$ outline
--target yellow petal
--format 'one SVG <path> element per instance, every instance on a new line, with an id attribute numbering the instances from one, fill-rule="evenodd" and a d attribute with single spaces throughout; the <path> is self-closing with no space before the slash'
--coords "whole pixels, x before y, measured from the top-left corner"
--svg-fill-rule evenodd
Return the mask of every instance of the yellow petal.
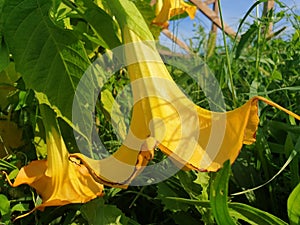
<path id="1" fill-rule="evenodd" d="M 94 160 L 79 154 L 73 154 L 70 158 L 81 159 L 97 181 L 113 186 L 126 187 L 143 168 L 153 156 L 153 150 L 156 146 L 169 156 L 181 167 L 203 171 L 217 171 L 225 161 L 230 160 L 232 164 L 238 155 L 243 144 L 252 144 L 255 140 L 255 135 L 259 121 L 257 101 L 261 100 L 284 111 L 297 119 L 300 119 L 297 115 L 262 97 L 254 97 L 242 106 L 232 111 L 226 112 L 212 112 L 196 105 L 184 95 L 170 76 L 153 43 L 143 42 L 136 33 L 125 26 L 123 30 L 125 44 L 125 52 L 127 68 L 130 78 L 134 102 L 132 118 L 129 131 L 123 144 L 115 154 L 103 160 Z"/>
<path id="2" fill-rule="evenodd" d="M 255 97 L 251 99 L 241 107 L 225 113 L 213 112 L 204 109 L 196 105 L 187 98 L 180 90 L 172 79 L 154 46 L 149 43 L 145 44 L 133 31 L 126 28 L 123 29 L 124 35 L 124 39 L 126 43 L 134 42 L 130 45 L 131 49 L 125 50 L 128 67 L 134 99 L 142 98 L 135 104 L 133 110 L 133 117 L 131 125 L 131 129 L 136 137 L 141 138 L 151 136 L 159 143 L 158 146 L 161 150 L 182 164 L 191 169 L 215 171 L 221 167 L 225 161 L 229 159 L 232 163 L 236 159 L 243 144 L 252 144 L 255 140 L 255 135 L 259 120 L 257 112 L 258 110 L 257 101 L 261 100 L 284 111 L 299 120 L 299 116 L 262 97 Z M 143 98 L 143 96 L 152 96 L 147 98 Z M 145 121 L 143 126 L 140 121 Z"/>
<path id="3" fill-rule="evenodd" d="M 191 19 L 194 19 L 196 14 L 197 9 L 196 7 L 186 3 L 182 0 L 164 0 L 162 4 L 162 1 L 158 1 L 156 4 L 156 18 L 151 22 L 154 24 L 161 26 L 165 28 L 168 26 L 168 20 L 174 16 L 187 12 L 187 13 Z"/>
<path id="4" fill-rule="evenodd" d="M 150 147 L 142 143 L 139 150 L 134 149 L 130 148 L 123 144 L 121 146 L 114 154 L 107 158 L 100 160 L 96 160 L 89 158 L 84 155 L 80 153 L 70 154 L 70 161 L 75 161 L 79 159 L 89 170 L 94 179 L 98 182 L 112 187 L 127 188 L 131 181 L 137 176 L 153 157 L 154 153 L 154 146 Z"/>
<path id="5" fill-rule="evenodd" d="M 94 181 L 88 170 L 84 165 L 80 165 L 70 161 L 68 152 L 62 137 L 59 132 L 54 115 L 53 115 L 52 111 L 45 106 L 41 105 L 41 113 L 43 116 L 45 122 L 47 150 L 47 160 L 41 160 L 33 161 L 28 165 L 23 167 L 18 174 L 12 186 L 16 187 L 22 184 L 27 184 L 34 188 L 41 197 L 42 199 L 42 204 L 36 207 L 35 209 L 43 210 L 47 206 L 58 206 L 73 203 L 84 203 L 92 199 L 102 195 L 103 185 L 100 184 Z"/>

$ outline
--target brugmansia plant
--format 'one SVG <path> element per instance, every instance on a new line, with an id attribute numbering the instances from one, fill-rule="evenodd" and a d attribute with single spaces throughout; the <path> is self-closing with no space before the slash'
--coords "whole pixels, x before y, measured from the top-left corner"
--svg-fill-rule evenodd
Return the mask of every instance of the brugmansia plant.
<path id="1" fill-rule="evenodd" d="M 80 158 L 99 180 L 108 184 L 128 184 L 134 173 L 147 163 L 151 158 L 155 147 L 157 147 L 176 161 L 181 167 L 203 171 L 217 171 L 227 159 L 233 164 L 243 144 L 252 144 L 255 140 L 255 135 L 259 122 L 257 101 L 261 100 L 268 104 L 278 108 L 299 120 L 299 116 L 265 98 L 258 96 L 254 97 L 238 109 L 224 113 L 208 111 L 194 104 L 182 93 L 173 80 L 155 48 L 154 41 L 146 24 L 143 24 L 142 16 L 137 11 L 135 15 L 140 24 L 134 24 L 134 20 L 123 20 L 116 16 L 123 35 L 125 56 L 127 61 L 127 68 L 132 86 L 133 98 L 136 102 L 133 108 L 132 118 L 129 133 L 122 146 L 112 157 L 124 163 L 132 166 L 132 171 L 122 179 L 118 178 L 108 181 L 101 175 L 102 162 L 90 159 L 82 154 L 72 154 L 71 157 Z M 112 0 L 110 10 L 117 15 L 121 11 L 125 12 L 132 5 Z M 145 28 L 142 30 L 137 29 L 138 25 Z M 124 144 L 129 146 L 134 149 L 125 148 Z"/>
<path id="2" fill-rule="evenodd" d="M 45 128 L 47 149 L 47 160 L 36 160 L 25 166 L 20 170 L 14 182 L 11 186 L 15 187 L 23 184 L 27 184 L 34 188 L 41 197 L 43 202 L 35 207 L 30 213 L 37 209 L 42 210 L 48 206 L 53 206 L 64 205 L 72 203 L 84 203 L 98 196 L 102 196 L 103 186 L 102 184 L 97 183 L 89 173 L 88 169 L 83 166 L 69 160 L 69 154 L 59 129 L 55 114 L 48 106 L 41 104 L 40 109 Z M 7 177 L 10 183 L 8 176 Z"/>
<path id="3" fill-rule="evenodd" d="M 15 187 L 25 183 L 34 188 L 42 199 L 42 203 L 33 208 L 41 210 L 48 206 L 58 206 L 74 203 L 84 203 L 103 194 L 104 185 L 115 187 L 127 188 L 132 181 L 147 165 L 154 156 L 154 149 L 157 148 L 170 157 L 179 168 L 201 172 L 206 171 L 218 171 L 226 161 L 235 162 L 243 144 L 250 144 L 254 142 L 259 121 L 258 112 L 258 101 L 262 101 L 283 111 L 300 121 L 300 116 L 265 98 L 258 96 L 252 98 L 239 108 L 228 112 L 213 112 L 199 107 L 186 97 L 173 80 L 156 49 L 152 35 L 142 16 L 133 3 L 127 0 L 100 1 L 99 6 L 89 0 L 84 0 L 77 5 L 72 1 L 63 0 L 66 5 L 84 19 L 98 36 L 97 42 L 85 32 L 85 38 L 94 41 L 108 49 L 112 49 L 122 42 L 132 89 L 134 104 L 130 126 L 126 139 L 115 153 L 105 159 L 97 160 L 80 153 L 69 153 L 56 118 L 62 118 L 67 124 L 76 129 L 76 124 L 72 124 L 71 106 L 73 101 L 81 101 L 74 98 L 77 84 L 90 63 L 83 44 L 72 30 L 63 29 L 57 25 L 68 24 L 71 21 L 60 19 L 66 15 L 49 14 L 51 7 L 58 7 L 47 0 L 9 0 L 4 5 L 4 37 L 15 61 L 17 69 L 21 74 L 27 88 L 33 89 L 39 101 L 40 114 L 44 125 L 47 150 L 47 159 L 33 161 L 21 169 L 11 185 Z M 152 22 L 166 28 L 168 19 L 186 11 L 192 19 L 197 8 L 182 1 L 165 0 L 156 17 Z M 227 184 L 228 176 L 224 182 L 219 174 L 217 182 Z M 90 127 L 87 132 L 77 132 L 87 137 L 90 135 Z M 213 190 L 211 195 L 212 199 L 220 197 Z M 37 20 L 41 22 L 36 26 L 30 23 Z M 218 205 L 213 203 L 212 208 L 216 212 Z M 227 203 L 227 194 L 221 201 Z M 218 187 L 215 182 L 212 187 Z M 46 96 L 43 100 L 41 93 Z"/>
<path id="4" fill-rule="evenodd" d="M 152 22 L 152 23 L 160 26 L 164 28 L 167 28 L 169 24 L 168 21 L 173 17 L 182 14 L 186 12 L 192 20 L 193 18 L 194 20 L 196 13 L 197 9 L 196 6 L 188 4 L 182 0 L 157 0 L 156 3 L 156 11 L 155 9 L 156 16 Z"/>

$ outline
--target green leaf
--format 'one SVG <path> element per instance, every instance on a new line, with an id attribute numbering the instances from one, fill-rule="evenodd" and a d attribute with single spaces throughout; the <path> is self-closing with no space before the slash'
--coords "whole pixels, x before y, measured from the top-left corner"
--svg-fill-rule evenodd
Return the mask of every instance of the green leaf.
<path id="1" fill-rule="evenodd" d="M 3 27 L 2 29 L 3 25 L 3 7 L 5 0 L 0 0 L 0 36 L 2 39 L 2 31 Z"/>
<path id="2" fill-rule="evenodd" d="M 210 190 L 210 202 L 212 209 L 213 214 L 216 220 L 217 224 L 224 225 L 222 224 L 230 225 L 234 225 L 235 223 L 229 213 L 228 205 L 227 201 L 228 189 L 228 184 L 230 173 L 230 162 L 226 161 L 223 166 L 223 168 L 219 171 L 218 172 L 215 178 L 212 182 Z"/>
<path id="3" fill-rule="evenodd" d="M 83 45 L 70 30 L 65 30 L 55 25 L 50 18 L 49 11 L 53 2 L 46 0 L 11 0 L 5 2 L 4 9 L 4 36 L 13 55 L 17 71 L 21 72 L 27 88 L 33 89 L 46 94 L 51 104 L 57 106 L 65 117 L 71 119 L 72 102 L 76 86 L 89 64 Z"/>
<path id="4" fill-rule="evenodd" d="M 8 176 L 10 180 L 14 179 L 14 177 L 15 179 L 18 173 L 19 173 L 19 169 L 17 168 L 13 170 L 9 173 L 9 175 Z"/>
<path id="5" fill-rule="evenodd" d="M 294 157 L 294 158 L 293 162 L 292 160 L 289 166 L 290 172 L 290 176 L 292 188 L 293 188 L 300 182 L 299 167 L 299 157 Z M 295 152 L 295 155 L 299 155 L 300 147 L 300 135 L 299 138 L 297 140 L 297 142 L 295 146 L 293 142 L 292 133 L 290 132 L 288 132 L 284 146 L 284 151 L 286 154 L 287 155 L 293 153 L 291 152 Z"/>
<path id="6" fill-rule="evenodd" d="M 233 203 L 228 203 L 229 211 L 230 216 L 231 216 L 237 219 L 245 221 L 250 224 L 265 225 L 284 225 L 288 224 L 286 223 L 277 217 L 269 213 L 242 203 L 235 203 L 231 202 Z M 180 203 L 204 207 L 205 208 L 210 208 L 211 204 L 209 201 L 194 200 L 190 199 L 179 198 L 169 197 L 168 199 L 176 201 Z M 227 224 L 224 219 L 224 221 L 221 221 L 221 224 Z M 221 213 L 221 211 L 218 212 Z"/>
<path id="7" fill-rule="evenodd" d="M 208 192 L 210 176 L 205 172 L 200 172 L 202 173 L 197 173 L 197 176 L 196 180 L 192 181 L 195 183 L 201 185 L 202 189 L 201 193 L 200 200 L 208 200 Z"/>
<path id="8" fill-rule="evenodd" d="M 101 92 L 101 101 L 103 105 L 103 109 L 102 109 L 105 113 L 106 116 L 107 114 L 110 118 L 113 126 L 115 128 L 118 128 L 114 130 L 120 139 L 121 140 L 125 140 L 127 132 L 127 130 L 123 114 L 120 109 L 120 105 L 116 102 L 111 92 L 107 89 L 106 89 Z"/>
<path id="9" fill-rule="evenodd" d="M 179 203 L 184 204 L 191 205 L 195 205 L 200 206 L 206 208 L 210 208 L 211 206 L 209 201 L 207 200 L 198 200 L 188 199 L 176 197 L 166 197 L 166 199 L 176 201 Z"/>
<path id="10" fill-rule="evenodd" d="M 172 217 L 177 225 L 191 225 L 200 224 L 200 217 L 198 220 L 195 218 L 191 216 L 189 212 L 179 211 L 179 212 L 172 214 Z"/>
<path id="11" fill-rule="evenodd" d="M 89 225 L 122 225 L 120 224 L 126 225 L 130 219 L 123 214 L 122 211 L 115 206 L 114 205 L 110 205 L 104 204 L 104 200 L 102 198 L 98 198 L 96 199 L 91 201 L 85 204 L 81 207 L 81 212 L 84 218 L 88 221 Z"/>
<path id="12" fill-rule="evenodd" d="M 15 90 L 14 83 L 20 78 L 20 74 L 15 71 L 15 67 L 14 63 L 10 63 L 4 70 L 0 71 L 0 100 L 1 98 L 0 104 L 0 108 L 5 108 L 8 106 L 9 102 L 7 98 L 12 91 Z M 1 63 L 1 57 L 0 59 L 0 65 Z M 1 52 L 1 48 L 0 50 Z"/>
<path id="13" fill-rule="evenodd" d="M 2 159 L 0 159 L 0 170 L 13 170 L 18 168 L 14 165 Z"/>
<path id="14" fill-rule="evenodd" d="M 202 191 L 201 185 L 194 183 L 194 180 L 196 180 L 196 176 L 194 173 L 185 171 L 179 171 L 177 175 L 178 175 L 179 179 L 180 182 L 182 186 L 185 190 L 191 197 L 197 197 L 201 195 L 201 191 Z"/>
<path id="15" fill-rule="evenodd" d="M 8 199 L 5 195 L 1 194 L 0 195 L 0 211 L 1 215 L 4 215 L 10 213 L 10 203 Z"/>
<path id="16" fill-rule="evenodd" d="M 189 207 L 188 205 L 177 201 L 176 198 L 180 196 L 180 191 L 178 191 L 176 186 L 175 186 L 171 183 L 167 182 L 163 182 L 158 184 L 157 197 L 161 200 L 164 205 L 164 210 L 170 210 L 174 212 L 181 210 L 182 210 L 186 211 Z"/>
<path id="17" fill-rule="evenodd" d="M 14 205 L 11 210 L 13 212 L 17 211 L 20 212 L 28 211 L 29 209 L 29 204 L 19 203 L 15 205 Z"/>
<path id="18" fill-rule="evenodd" d="M 287 202 L 288 211 L 288 215 L 290 222 L 291 225 L 298 225 L 300 222 L 300 182 L 294 189 L 290 195 Z"/>
<path id="19" fill-rule="evenodd" d="M 131 2 L 128 0 L 103 0 L 104 3 L 105 1 L 105 6 L 109 8 L 113 16 L 114 15 L 115 16 L 121 28 L 121 30 L 124 26 L 128 26 L 128 28 L 136 33 L 141 39 L 142 40 L 153 40 L 153 37 L 143 17 L 133 2 Z"/>
<path id="20" fill-rule="evenodd" d="M 116 24 L 112 18 L 103 10 L 91 1 L 89 0 L 82 0 L 86 9 L 84 12 L 83 17 L 93 28 L 96 32 L 97 36 L 102 42 L 104 48 L 108 48 L 111 49 L 121 45 L 121 43 L 117 35 L 116 36 L 118 28 Z"/>
<path id="21" fill-rule="evenodd" d="M 245 218 L 249 219 L 251 221 L 256 223 L 254 224 L 263 225 L 286 225 L 288 224 L 279 218 L 269 213 L 264 211 L 250 206 L 245 204 L 239 203 L 229 203 L 229 207 L 234 210 L 241 214 L 243 217 L 238 218 L 236 219 L 241 219 L 247 221 Z"/>
<path id="22" fill-rule="evenodd" d="M 160 27 L 152 24 L 153 19 L 156 17 L 155 12 L 155 7 L 151 6 L 151 1 L 147 0 L 131 0 L 135 5 L 142 15 L 150 30 L 156 40 L 158 40 L 160 35 L 161 29 Z M 187 13 L 186 16 L 188 16 Z"/>
<path id="23" fill-rule="evenodd" d="M 1 71 L 7 67 L 10 61 L 9 56 L 9 51 L 7 46 L 4 40 L 2 40 L 2 37 L 0 33 L 0 71 Z"/>
<path id="24" fill-rule="evenodd" d="M 283 79 L 282 76 L 281 72 L 277 70 L 274 70 L 272 74 L 272 79 L 282 80 Z"/>
<path id="25" fill-rule="evenodd" d="M 241 38 L 237 46 L 237 48 L 235 54 L 235 58 L 238 59 L 240 55 L 241 55 L 243 50 L 249 46 L 254 39 L 256 37 L 258 28 L 257 23 L 253 23 L 247 31 L 242 35 L 241 34 Z"/>

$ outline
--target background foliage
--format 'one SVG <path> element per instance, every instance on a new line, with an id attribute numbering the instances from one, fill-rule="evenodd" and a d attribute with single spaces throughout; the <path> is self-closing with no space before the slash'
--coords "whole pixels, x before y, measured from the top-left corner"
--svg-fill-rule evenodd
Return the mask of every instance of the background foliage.
<path id="1" fill-rule="evenodd" d="M 126 190 L 115 188 L 106 188 L 105 196 L 84 204 L 74 204 L 61 207 L 47 207 L 43 213 L 39 211 L 14 222 L 17 224 L 57 224 L 225 224 L 299 224 L 300 198 L 299 154 L 300 150 L 300 128 L 297 122 L 283 113 L 268 106 L 260 105 L 260 122 L 256 143 L 250 146 L 244 146 L 237 160 L 232 167 L 226 162 L 223 169 L 216 173 L 202 173 L 181 171 L 172 177 L 158 184 L 141 187 L 130 187 Z M 57 112 L 63 136 L 70 152 L 77 152 L 71 121 L 71 105 L 75 90 L 80 78 L 90 63 L 96 59 L 98 54 L 102 54 L 122 43 L 118 24 L 113 18 L 108 4 L 120 1 L 80 0 L 73 1 L 63 0 L 0 0 L 0 137 L 0 169 L 8 172 L 11 179 L 15 177 L 20 167 L 35 159 L 46 158 L 45 136 L 43 132 L 42 119 L 39 115 L 38 101 L 44 101 Z M 256 18 L 251 24 L 241 23 L 242 34 L 240 39 L 226 39 L 229 52 L 226 56 L 224 46 L 212 46 L 200 23 L 195 26 L 194 36 L 191 40 L 191 47 L 194 54 L 199 55 L 219 81 L 229 110 L 241 105 L 251 96 L 259 94 L 270 98 L 277 103 L 300 115 L 300 17 L 281 4 L 281 10 L 277 12 L 271 11 L 263 18 Z M 113 100 L 128 82 L 126 69 L 122 69 L 109 79 L 101 91 L 96 110 L 98 133 L 105 146 L 113 152 L 120 145 L 113 131 L 109 111 Z M 25 185 L 12 189 L 2 176 L 0 180 L 0 224 L 12 224 L 12 219 L 39 204 L 40 200 L 34 190 Z M 204 107 L 208 107 L 204 92 L 184 73 L 168 66 L 174 79 L 196 103 Z M 150 24 L 155 15 L 149 0 L 133 0 L 134 5 L 142 14 L 154 36 L 158 38 L 159 28 Z M 288 18 L 293 29 L 288 35 L 278 32 L 268 36 L 266 28 L 271 21 L 276 23 Z M 262 184 L 271 181 L 257 190 L 252 190 L 236 195 L 236 193 Z M 157 152 L 154 163 L 160 161 L 164 155 Z M 229 83 L 232 75 L 234 87 Z M 98 147 L 90 143 L 94 151 Z M 45 94 L 46 98 L 42 98 L 39 93 Z M 121 4 L 130 4 L 127 0 Z M 245 17 L 251 16 L 249 11 Z"/>

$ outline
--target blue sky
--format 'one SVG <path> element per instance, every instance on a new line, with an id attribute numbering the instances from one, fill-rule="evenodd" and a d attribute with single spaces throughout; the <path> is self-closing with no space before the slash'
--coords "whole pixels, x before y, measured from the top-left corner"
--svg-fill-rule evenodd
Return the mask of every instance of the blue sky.
<path id="1" fill-rule="evenodd" d="M 236 31 L 239 23 L 239 22 L 243 17 L 249 9 L 255 2 L 255 0 L 221 0 L 221 4 L 224 21 L 229 25 Z M 211 28 L 211 22 L 198 10 L 195 20 L 192 20 L 188 17 L 182 20 L 170 21 L 169 29 L 174 33 L 182 40 L 186 42 L 193 36 L 193 28 L 194 30 L 193 24 L 201 24 L 208 32 Z M 296 14 L 300 15 L 300 0 L 282 0 L 283 3 L 292 8 Z M 170 41 L 162 35 L 160 39 L 161 43 L 168 46 L 170 45 Z M 286 32 L 292 27 L 285 20 L 274 29 L 276 30 L 285 25 L 289 26 Z M 275 11 L 279 11 L 280 7 L 275 4 Z M 260 4 L 259 10 L 261 14 L 262 8 L 262 4 Z M 255 16 L 256 10 L 254 10 L 251 15 Z M 217 36 L 221 39 L 221 34 Z"/>

